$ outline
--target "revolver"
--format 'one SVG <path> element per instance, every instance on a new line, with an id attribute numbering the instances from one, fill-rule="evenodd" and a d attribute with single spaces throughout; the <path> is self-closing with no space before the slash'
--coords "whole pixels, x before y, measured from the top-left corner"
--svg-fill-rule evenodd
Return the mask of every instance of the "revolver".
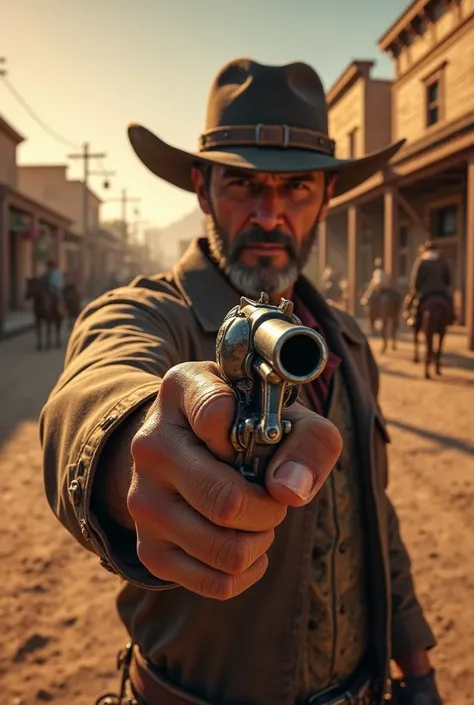
<path id="1" fill-rule="evenodd" d="M 235 468 L 248 480 L 264 486 L 266 467 L 277 445 L 291 430 L 291 421 L 282 419 L 282 412 L 296 401 L 301 385 L 312 382 L 322 373 L 327 363 L 328 351 L 325 341 L 319 333 L 304 325 L 293 313 L 293 302 L 282 298 L 279 305 L 271 305 L 267 294 L 263 291 L 258 302 L 243 296 L 239 305 L 231 309 L 224 319 L 216 338 L 216 360 L 224 377 L 235 393 L 237 400 L 237 411 L 231 433 L 231 441 L 237 453 Z"/>

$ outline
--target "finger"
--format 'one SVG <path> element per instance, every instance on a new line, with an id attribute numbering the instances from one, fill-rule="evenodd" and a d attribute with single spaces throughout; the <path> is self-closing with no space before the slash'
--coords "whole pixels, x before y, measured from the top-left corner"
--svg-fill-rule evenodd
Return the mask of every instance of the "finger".
<path id="1" fill-rule="evenodd" d="M 274 540 L 274 531 L 258 532 L 245 532 L 216 526 L 200 515 L 178 495 L 168 490 L 163 490 L 160 495 L 151 497 L 149 493 L 142 493 L 139 508 L 136 497 L 133 503 L 133 513 L 139 516 L 142 530 L 146 530 L 150 538 L 154 537 L 157 543 L 163 541 L 179 547 L 187 554 L 206 565 L 228 574 L 237 575 L 244 572 L 261 556 L 268 551 Z"/>
<path id="2" fill-rule="evenodd" d="M 178 428 L 163 419 L 157 424 L 151 416 L 132 443 L 132 454 L 135 472 L 129 495 L 129 510 L 132 516 L 141 514 L 141 503 L 146 505 L 147 499 L 155 505 L 154 517 L 160 521 L 157 508 L 160 502 L 160 494 L 164 491 L 175 491 L 194 509 L 213 524 L 228 528 L 251 532 L 271 531 L 282 522 L 286 515 L 287 507 L 274 499 L 263 488 L 244 479 L 234 468 L 214 458 L 204 446 L 198 443 L 194 434 L 190 429 Z"/>
<path id="3" fill-rule="evenodd" d="M 296 403 L 285 415 L 292 422 L 292 429 L 282 442 L 269 463 L 266 474 L 266 486 L 269 494 L 278 501 L 294 507 L 301 506 L 311 501 L 333 468 L 342 450 L 342 439 L 336 427 L 326 419 Z"/>
<path id="4" fill-rule="evenodd" d="M 156 543 L 143 540 L 138 536 L 137 549 L 138 556 L 143 565 L 154 575 L 160 579 L 177 584 L 203 597 L 219 600 L 227 600 L 237 596 L 261 579 L 265 573 L 268 566 L 268 559 L 266 555 L 261 556 L 243 573 L 236 575 L 230 575 L 205 565 L 188 555 L 178 548 L 162 545 L 157 549 Z"/>
<path id="5" fill-rule="evenodd" d="M 221 378 L 218 366 L 211 362 L 201 362 L 199 363 L 185 363 L 174 368 L 172 381 L 173 387 L 171 393 L 177 396 L 178 407 L 183 419 L 187 421 L 195 434 L 207 447 L 215 457 L 226 462 L 231 463 L 235 460 L 236 454 L 231 442 L 231 431 L 236 412 L 236 398 L 232 388 Z M 162 388 L 163 400 L 166 398 L 167 384 Z"/>

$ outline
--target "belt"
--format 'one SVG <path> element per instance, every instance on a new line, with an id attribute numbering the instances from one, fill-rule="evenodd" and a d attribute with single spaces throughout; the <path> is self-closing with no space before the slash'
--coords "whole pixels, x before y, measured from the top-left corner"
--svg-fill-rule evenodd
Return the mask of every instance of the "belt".
<path id="1" fill-rule="evenodd" d="M 147 705 L 210 705 L 208 702 L 186 693 L 165 682 L 157 675 L 151 671 L 146 661 L 136 645 L 134 644 L 129 667 L 129 678 L 133 690 L 140 703 L 144 701 Z M 337 686 L 315 695 L 311 696 L 304 701 L 304 705 L 372 705 L 376 702 L 373 681 L 365 675 L 356 678 L 344 688 Z"/>

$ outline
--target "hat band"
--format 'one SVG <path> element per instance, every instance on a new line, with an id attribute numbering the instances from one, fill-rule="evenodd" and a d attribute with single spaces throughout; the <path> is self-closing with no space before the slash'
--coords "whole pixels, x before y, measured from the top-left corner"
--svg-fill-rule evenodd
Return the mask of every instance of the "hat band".
<path id="1" fill-rule="evenodd" d="M 199 137 L 199 152 L 205 152 L 220 147 L 241 146 L 272 147 L 292 149 L 305 149 L 333 156 L 335 148 L 335 142 L 329 138 L 326 134 L 316 131 L 282 125 L 272 125 L 259 124 L 253 125 L 226 126 L 208 130 Z"/>

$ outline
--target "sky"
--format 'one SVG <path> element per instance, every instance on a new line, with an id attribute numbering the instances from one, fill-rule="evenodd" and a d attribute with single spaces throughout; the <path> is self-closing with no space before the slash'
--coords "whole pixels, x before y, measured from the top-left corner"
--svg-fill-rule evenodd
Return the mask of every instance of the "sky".
<path id="1" fill-rule="evenodd" d="M 353 59 L 374 59 L 373 77 L 392 78 L 392 61 L 378 50 L 377 41 L 410 3 L 406 0 L 203 0 L 5 0 L 0 0 L 0 57 L 6 57 L 7 79 L 29 107 L 58 137 L 48 134 L 0 80 L 0 114 L 27 139 L 18 149 L 19 164 L 69 164 L 68 178 L 82 178 L 82 162 L 66 158 L 88 141 L 92 152 L 106 153 L 106 159 L 91 162 L 91 170 L 114 170 L 109 191 L 102 188 L 103 176 L 91 176 L 91 186 L 104 201 L 102 220 L 120 218 L 122 208 L 117 200 L 125 187 L 129 196 L 141 200 L 128 206 L 128 219 L 139 218 L 142 228 L 167 226 L 195 208 L 195 196 L 175 188 L 150 173 L 136 157 L 127 139 L 126 128 L 132 122 L 140 123 L 171 144 L 194 152 L 203 127 L 209 88 L 216 73 L 230 59 L 247 56 L 263 63 L 276 64 L 298 60 L 308 62 L 319 72 L 327 91 Z"/>

